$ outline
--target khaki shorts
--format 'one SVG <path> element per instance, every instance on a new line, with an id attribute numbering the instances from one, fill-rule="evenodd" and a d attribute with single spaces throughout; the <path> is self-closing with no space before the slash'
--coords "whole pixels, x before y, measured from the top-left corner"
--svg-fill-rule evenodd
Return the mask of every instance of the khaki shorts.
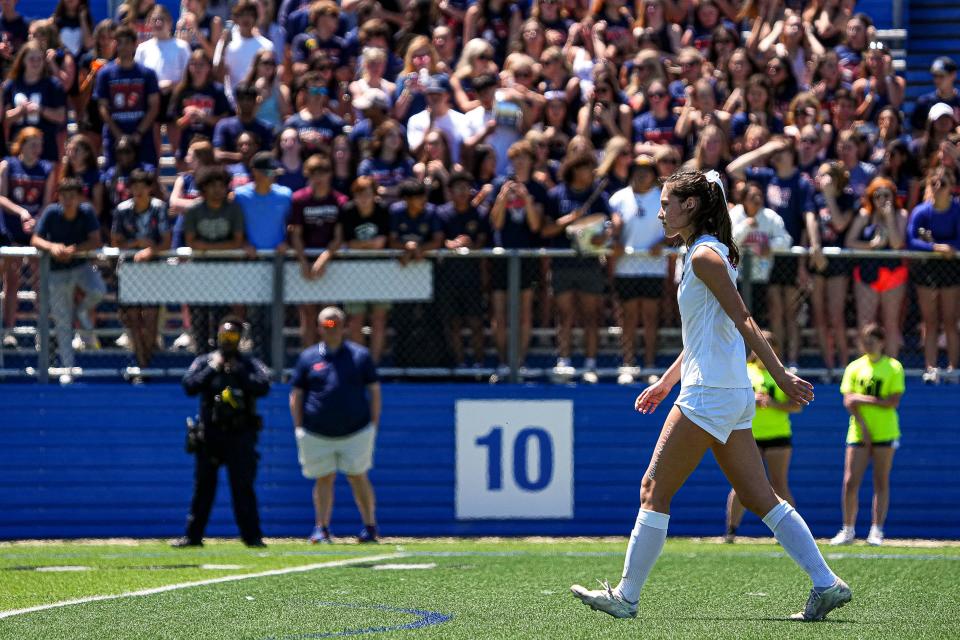
<path id="1" fill-rule="evenodd" d="M 307 478 L 318 478 L 337 472 L 349 475 L 358 475 L 367 472 L 372 466 L 374 443 L 377 429 L 371 425 L 355 433 L 338 438 L 320 436 L 300 427 L 295 430 L 299 460 L 303 476 Z"/>

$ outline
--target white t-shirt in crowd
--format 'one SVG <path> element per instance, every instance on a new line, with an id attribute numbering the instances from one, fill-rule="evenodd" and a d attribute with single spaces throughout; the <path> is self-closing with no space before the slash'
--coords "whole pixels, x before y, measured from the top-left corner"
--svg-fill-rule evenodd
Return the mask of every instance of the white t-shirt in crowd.
<path id="1" fill-rule="evenodd" d="M 610 210 L 622 218 L 622 241 L 624 246 L 638 250 L 647 250 L 664 239 L 663 226 L 658 218 L 661 192 L 659 188 L 655 187 L 642 194 L 634 192 L 633 188 L 629 186 L 614 193 L 609 200 Z M 663 256 L 656 257 L 624 255 L 619 258 L 615 267 L 615 276 L 620 277 L 665 277 L 667 268 L 667 258 Z"/>
<path id="2" fill-rule="evenodd" d="M 177 38 L 171 38 L 163 40 L 152 38 L 138 45 L 134 58 L 136 62 L 155 72 L 159 83 L 165 81 L 175 84 L 180 82 L 187 67 L 191 53 L 191 49 L 187 43 Z"/>
<path id="3" fill-rule="evenodd" d="M 496 175 L 505 176 L 512 173 L 512 166 L 508 156 L 508 151 L 511 145 L 521 139 L 520 128 L 523 114 L 520 106 L 513 102 L 497 100 L 494 104 L 494 108 L 489 110 L 480 105 L 465 114 L 468 125 L 467 137 L 472 137 L 485 129 L 487 122 L 493 120 L 497 122 L 497 126 L 493 131 L 484 141 L 495 150 L 497 163 L 496 168 Z"/>
<path id="4" fill-rule="evenodd" d="M 233 86 L 243 81 L 249 70 L 254 57 L 262 49 L 273 51 L 273 45 L 271 41 L 263 36 L 257 35 L 247 38 L 242 38 L 235 29 L 229 43 L 224 49 L 222 41 L 218 44 L 213 65 L 217 64 L 222 56 L 226 69 L 225 80 L 227 95 L 233 102 Z"/>
<path id="5" fill-rule="evenodd" d="M 742 205 L 737 205 L 730 210 L 733 239 L 739 247 L 751 249 L 751 282 L 768 282 L 774 258 L 767 254 L 769 250 L 789 248 L 792 244 L 792 238 L 786 230 L 782 218 L 774 211 L 768 208 L 761 208 L 755 217 L 756 223 L 751 225 Z"/>
<path id="6" fill-rule="evenodd" d="M 450 149 L 452 162 L 459 162 L 461 149 L 464 139 L 468 136 L 470 131 L 466 116 L 462 113 L 450 109 L 445 115 L 433 121 L 432 126 L 442 131 L 446 136 Z M 412 115 L 407 124 L 407 138 L 410 149 L 415 149 L 422 144 L 427 131 L 431 126 L 430 115 L 428 109 Z"/>

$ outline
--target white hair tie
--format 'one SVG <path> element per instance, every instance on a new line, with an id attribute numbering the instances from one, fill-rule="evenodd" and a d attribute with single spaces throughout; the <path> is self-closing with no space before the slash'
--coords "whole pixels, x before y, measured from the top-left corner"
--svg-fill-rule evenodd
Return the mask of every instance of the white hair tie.
<path id="1" fill-rule="evenodd" d="M 724 203 L 726 204 L 727 200 L 726 199 L 724 187 L 719 173 L 715 170 L 710 170 L 704 174 L 706 180 L 710 183 L 714 183 L 720 188 Z"/>

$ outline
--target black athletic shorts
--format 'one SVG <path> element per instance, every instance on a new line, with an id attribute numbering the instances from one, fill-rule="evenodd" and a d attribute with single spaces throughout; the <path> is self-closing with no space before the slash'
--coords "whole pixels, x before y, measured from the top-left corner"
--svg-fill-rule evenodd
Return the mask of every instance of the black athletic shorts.
<path id="1" fill-rule="evenodd" d="M 634 277 L 616 277 L 614 280 L 614 288 L 619 299 L 623 301 L 629 301 L 637 298 L 654 299 L 659 299 L 663 297 L 664 287 L 664 276 L 636 276 Z"/>
<path id="2" fill-rule="evenodd" d="M 490 267 L 491 279 L 491 288 L 495 291 L 508 291 L 508 258 L 492 258 Z M 520 258 L 521 269 L 520 284 L 520 290 L 526 290 L 533 288 L 539 274 L 539 259 L 532 257 L 530 258 Z"/>
<path id="3" fill-rule="evenodd" d="M 792 447 L 792 437 L 788 436 L 761 440 L 756 440 L 757 445 L 762 451 L 770 448 L 775 448 Z"/>
<path id="4" fill-rule="evenodd" d="M 792 255 L 776 255 L 774 259 L 768 283 L 769 285 L 782 286 L 797 286 L 799 267 L 799 257 Z"/>
<path id="5" fill-rule="evenodd" d="M 934 260 L 923 260 L 911 263 L 909 268 L 911 281 L 917 286 L 936 289 L 952 287 L 960 285 L 960 261 L 945 259 L 936 259 Z"/>
<path id="6" fill-rule="evenodd" d="M 899 440 L 887 440 L 883 441 L 876 441 L 872 442 L 872 446 L 878 448 L 891 448 L 889 447 L 897 448 L 899 445 Z M 847 443 L 847 446 L 861 448 L 865 446 L 865 443 L 861 442 L 856 443 Z"/>

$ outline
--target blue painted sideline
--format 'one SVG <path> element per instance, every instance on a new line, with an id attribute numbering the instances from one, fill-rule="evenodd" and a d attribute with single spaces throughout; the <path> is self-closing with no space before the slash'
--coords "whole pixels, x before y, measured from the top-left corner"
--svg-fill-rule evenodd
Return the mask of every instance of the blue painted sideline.
<path id="1" fill-rule="evenodd" d="M 325 633 L 312 633 L 284 636 L 278 640 L 302 640 L 322 638 L 342 637 L 367 634 L 371 634 L 405 630 L 413 630 L 445 623 L 454 617 L 451 615 L 423 610 L 397 608 L 384 605 L 369 605 L 327 602 L 318 602 L 317 606 L 362 609 L 404 614 L 416 616 L 416 620 L 401 625 L 372 627 Z M 273 638 L 266 638 L 263 640 L 277 640 Z"/>
<path id="2" fill-rule="evenodd" d="M 669 405 L 648 417 L 631 410 L 639 387 L 418 384 L 385 384 L 385 407 L 372 479 L 377 489 L 380 525 L 384 535 L 436 536 L 521 535 L 628 535 L 637 513 L 640 481 Z M 174 383 L 134 387 L 118 384 L 75 385 L 70 388 L 1 384 L 0 435 L 0 539 L 100 537 L 172 537 L 181 534 L 192 486 L 192 460 L 183 450 L 185 416 L 195 413 L 195 405 Z M 574 518 L 570 520 L 455 520 L 455 403 L 459 399 L 571 399 L 574 403 Z M 958 386 L 927 387 L 910 381 L 901 407 L 903 438 L 894 463 L 888 537 L 960 538 L 960 486 L 956 482 L 960 429 L 956 429 Z M 839 525 L 846 417 L 837 386 L 817 386 L 817 401 L 794 419 L 795 445 L 790 482 L 800 510 L 817 537 L 833 536 Z M 266 535 L 306 537 L 312 528 L 311 483 L 300 476 L 287 404 L 288 387 L 277 386 L 261 405 L 266 424 L 260 447 L 262 457 L 257 490 Z M 671 535 L 722 535 L 727 482 L 709 454 L 672 503 Z M 362 527 L 346 481 L 338 480 L 333 534 L 353 537 Z M 224 476 L 208 532 L 212 536 L 237 536 Z M 861 492 L 858 532 L 865 533 L 870 523 L 870 473 Z M 745 535 L 769 535 L 756 517 L 747 516 L 741 531 Z"/>

